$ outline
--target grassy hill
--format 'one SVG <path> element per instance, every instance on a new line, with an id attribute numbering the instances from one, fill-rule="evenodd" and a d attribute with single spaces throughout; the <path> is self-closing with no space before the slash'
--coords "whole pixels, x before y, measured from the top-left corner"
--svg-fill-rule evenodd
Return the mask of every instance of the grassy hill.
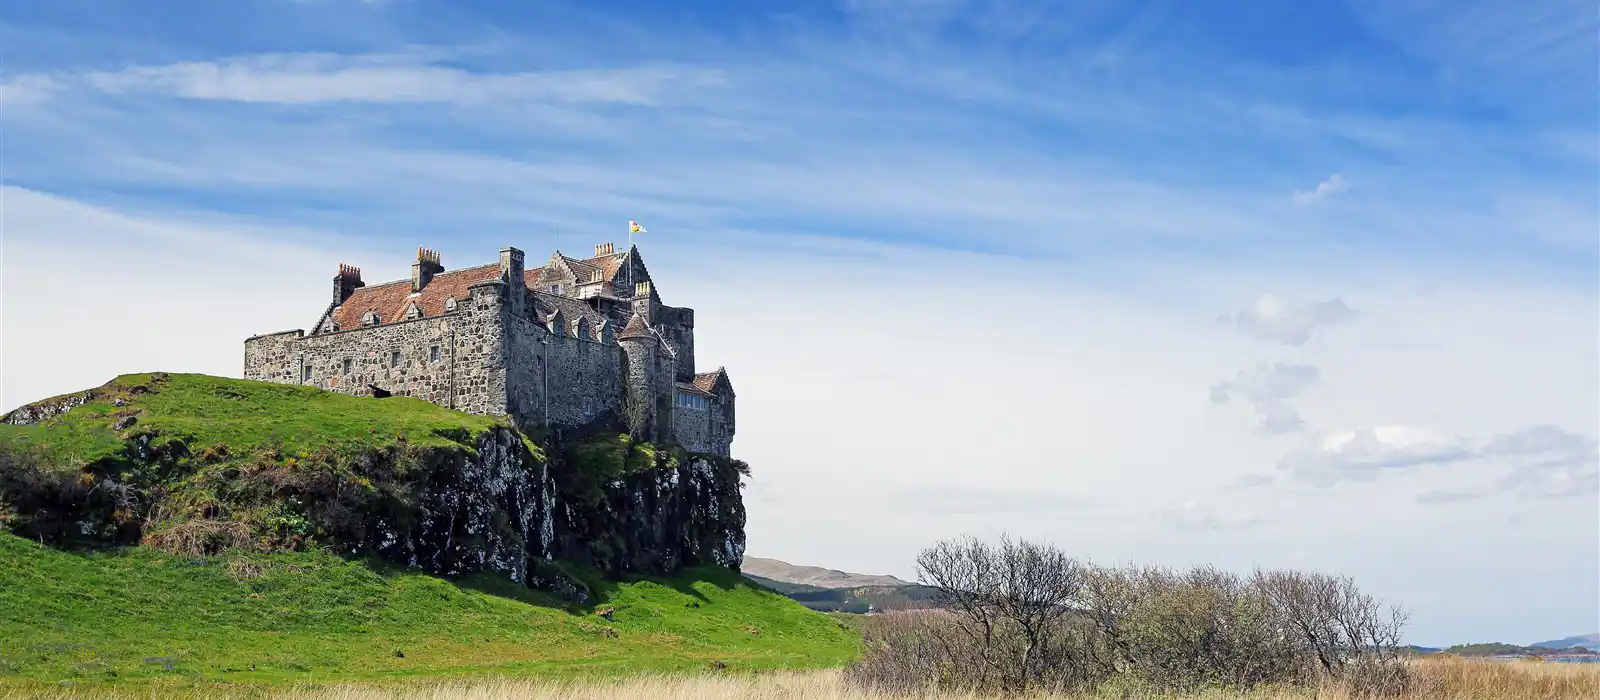
<path id="1" fill-rule="evenodd" d="M 714 564 L 735 561 L 743 548 L 742 463 L 602 434 L 567 443 L 525 435 L 504 421 L 452 411 L 417 399 L 353 397 L 309 388 L 197 375 L 158 373 L 122 376 L 101 387 L 22 407 L 0 424 L 0 682 L 205 680 L 267 682 L 495 673 L 562 675 L 652 670 L 797 668 L 841 665 L 854 655 L 860 637 L 840 624 Z"/>
<path id="2" fill-rule="evenodd" d="M 0 533 L 0 675 L 44 681 L 183 678 L 233 682 L 265 682 L 487 673 L 576 674 L 700 669 L 719 661 L 733 670 L 836 666 L 854 656 L 857 637 L 836 621 L 751 584 L 729 570 L 708 567 L 686 570 L 676 577 L 609 582 L 580 572 L 598 599 L 581 608 L 562 607 L 553 599 L 492 574 L 451 581 L 371 562 L 349 561 L 325 553 L 239 554 L 200 558 L 175 557 L 140 548 L 93 553 L 66 552 Z M 596 613 L 614 609 L 609 620 Z"/>

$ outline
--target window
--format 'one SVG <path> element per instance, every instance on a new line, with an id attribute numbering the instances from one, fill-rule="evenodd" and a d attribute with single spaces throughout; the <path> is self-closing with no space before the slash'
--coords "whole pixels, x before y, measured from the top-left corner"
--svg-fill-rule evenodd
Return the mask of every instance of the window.
<path id="1" fill-rule="evenodd" d="M 448 297 L 445 302 L 444 308 L 446 312 L 454 312 L 457 308 L 457 300 L 453 297 Z"/>
<path id="2" fill-rule="evenodd" d="M 343 373 L 347 375 L 352 373 L 353 367 L 353 360 L 348 358 L 343 360 Z"/>
<path id="3" fill-rule="evenodd" d="M 557 284 L 550 286 L 550 293 L 559 295 L 561 292 L 561 285 Z"/>
<path id="4" fill-rule="evenodd" d="M 706 410 L 708 406 L 707 397 L 700 395 L 681 392 L 677 394 L 677 406 L 697 410 Z"/>
<path id="5" fill-rule="evenodd" d="M 312 378 L 312 366 L 309 364 L 303 364 L 302 371 L 303 381 L 310 381 Z"/>
<path id="6" fill-rule="evenodd" d="M 398 367 L 401 363 L 401 352 L 397 350 L 391 351 L 390 360 L 390 367 Z"/>
<path id="7" fill-rule="evenodd" d="M 419 306 L 414 302 L 408 306 L 406 313 L 406 319 L 414 319 L 422 317 L 423 314 Z"/>
<path id="8" fill-rule="evenodd" d="M 440 357 L 440 347 L 436 345 L 430 347 L 429 354 L 430 362 L 438 362 Z"/>

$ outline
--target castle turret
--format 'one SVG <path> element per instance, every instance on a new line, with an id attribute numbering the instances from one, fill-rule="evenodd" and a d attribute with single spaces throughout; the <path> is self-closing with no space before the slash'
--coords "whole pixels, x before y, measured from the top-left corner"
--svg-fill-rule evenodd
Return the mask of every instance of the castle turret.
<path id="1" fill-rule="evenodd" d="M 649 328 L 643 317 L 635 313 L 621 332 L 616 334 L 616 339 L 626 358 L 626 389 L 622 409 L 622 416 L 630 431 L 645 440 L 654 440 L 666 434 L 659 426 L 662 410 L 657 390 L 660 340 Z"/>

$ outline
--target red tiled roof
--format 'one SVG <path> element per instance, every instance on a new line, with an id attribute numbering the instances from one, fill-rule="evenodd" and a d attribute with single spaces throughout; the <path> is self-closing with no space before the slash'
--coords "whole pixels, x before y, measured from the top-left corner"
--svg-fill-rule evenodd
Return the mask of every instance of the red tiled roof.
<path id="1" fill-rule="evenodd" d="M 693 383 L 677 382 L 677 388 L 691 393 L 708 396 L 714 396 L 714 394 L 708 390 L 703 389 Z"/>
<path id="2" fill-rule="evenodd" d="M 719 369 L 718 371 L 703 373 L 697 373 L 692 380 L 692 384 L 697 388 L 708 393 L 713 393 L 717 378 L 724 371 Z"/>
<path id="3" fill-rule="evenodd" d="M 602 281 L 614 281 L 618 273 L 622 268 L 622 262 L 626 256 L 626 252 L 606 255 L 577 261 L 581 264 L 593 268 L 599 268 L 602 272 Z"/>
<path id="4" fill-rule="evenodd" d="M 412 297 L 410 280 L 402 280 L 358 289 L 341 305 L 334 310 L 333 317 L 342 331 L 362 327 L 361 319 L 369 311 L 376 312 L 383 324 L 404 320 L 409 303 L 416 302 L 425 316 L 435 316 L 445 313 L 445 300 L 454 297 L 459 303 L 469 299 L 468 288 L 477 283 L 496 278 L 499 274 L 498 263 L 436 274 L 418 295 Z"/>

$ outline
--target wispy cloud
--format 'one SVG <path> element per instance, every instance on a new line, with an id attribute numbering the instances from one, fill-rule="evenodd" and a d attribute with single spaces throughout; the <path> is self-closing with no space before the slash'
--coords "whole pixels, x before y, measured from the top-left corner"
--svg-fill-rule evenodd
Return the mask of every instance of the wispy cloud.
<path id="1" fill-rule="evenodd" d="M 1324 180 L 1318 183 L 1314 189 L 1305 191 L 1297 191 L 1292 198 L 1297 205 L 1305 205 L 1332 198 L 1343 193 L 1349 189 L 1349 182 L 1338 173 L 1334 173 Z"/>
<path id="2" fill-rule="evenodd" d="M 1245 401 L 1254 409 L 1258 419 L 1257 430 L 1266 435 L 1279 435 L 1300 430 L 1305 426 L 1300 415 L 1286 401 L 1301 394 L 1314 384 L 1320 373 L 1315 366 L 1279 362 L 1262 364 L 1239 372 L 1233 379 L 1220 382 L 1211 387 L 1210 398 L 1214 403 L 1225 404 L 1235 398 Z"/>
<path id="3" fill-rule="evenodd" d="M 1356 312 L 1341 299 L 1337 298 L 1319 302 L 1300 302 L 1269 293 L 1260 296 L 1252 305 L 1233 314 L 1219 317 L 1219 322 L 1232 325 L 1239 331 L 1262 339 L 1295 346 L 1303 345 L 1320 329 L 1347 323 L 1356 318 Z"/>
<path id="4" fill-rule="evenodd" d="M 1285 457 L 1279 466 L 1297 481 L 1322 488 L 1345 482 L 1373 481 L 1386 472 L 1404 472 L 1423 468 L 1475 463 L 1506 469 L 1505 475 L 1494 482 L 1465 487 L 1433 489 L 1419 495 L 1418 502 L 1434 504 L 1469 500 L 1497 493 L 1509 493 L 1534 500 L 1593 494 L 1600 485 L 1600 452 L 1595 439 L 1549 425 L 1531 426 L 1477 443 L 1445 432 L 1407 426 L 1381 426 L 1325 435 L 1316 444 Z"/>
<path id="5" fill-rule="evenodd" d="M 419 62 L 415 55 L 269 54 L 233 57 L 219 60 L 129 67 L 116 71 L 54 76 L 21 76 L 18 84 L 38 88 L 46 84 L 56 92 L 69 89 L 88 89 L 111 95 L 155 95 L 188 99 L 263 103 L 308 104 L 340 102 L 439 103 L 477 104 L 533 101 L 651 105 L 671 97 L 726 84 L 722 73 L 715 69 L 668 65 L 645 65 L 613 69 L 583 69 L 509 73 L 484 73 Z"/>

